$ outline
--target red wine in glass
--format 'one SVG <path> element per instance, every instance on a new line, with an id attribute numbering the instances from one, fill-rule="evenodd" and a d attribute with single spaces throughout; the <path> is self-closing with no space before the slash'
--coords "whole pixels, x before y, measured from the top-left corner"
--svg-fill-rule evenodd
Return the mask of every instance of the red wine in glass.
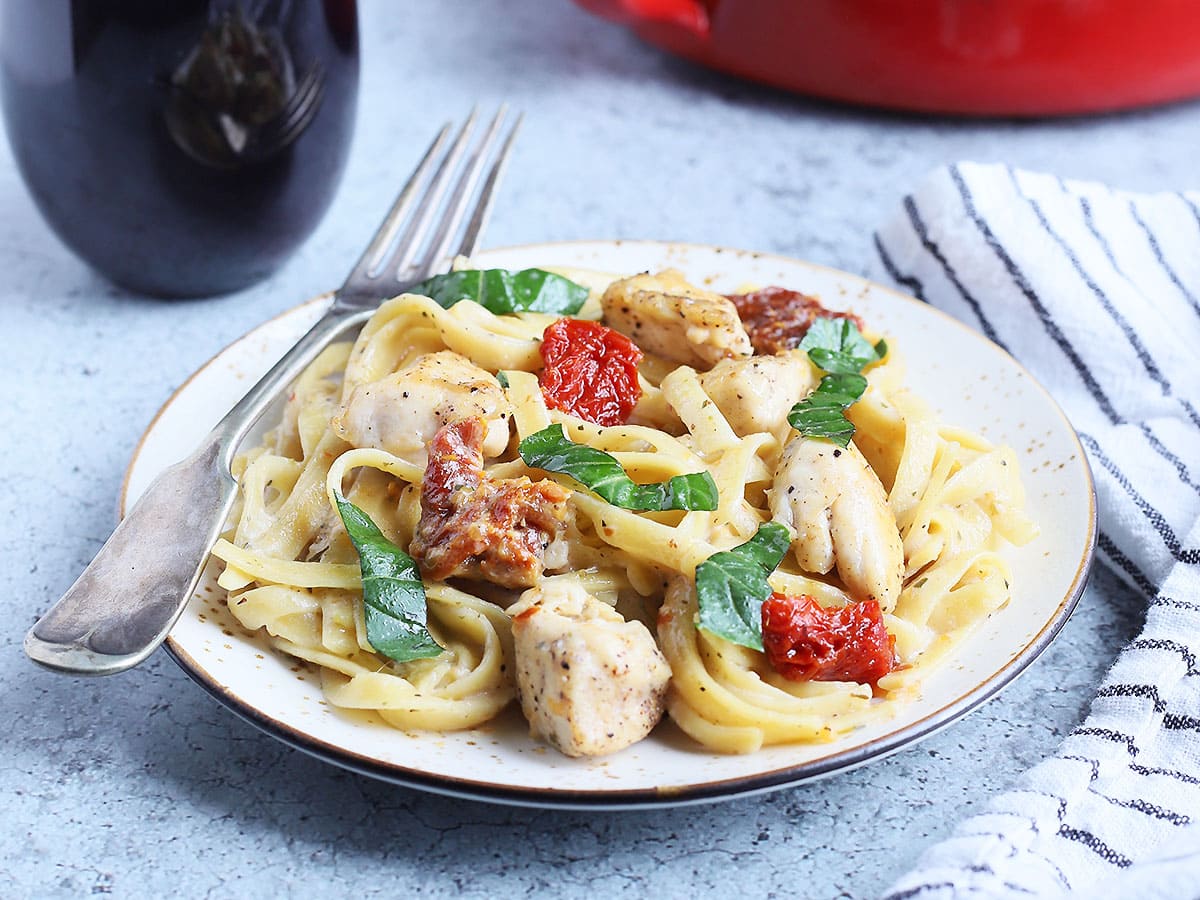
<path id="1" fill-rule="evenodd" d="M 43 216 L 66 246 L 109 279 L 136 292 L 163 297 L 208 296 L 252 285 L 277 269 L 317 226 L 333 198 L 345 164 L 354 127 L 359 65 L 356 3 L 349 0 L 0 0 L 0 91 L 7 134 L 22 177 Z"/>

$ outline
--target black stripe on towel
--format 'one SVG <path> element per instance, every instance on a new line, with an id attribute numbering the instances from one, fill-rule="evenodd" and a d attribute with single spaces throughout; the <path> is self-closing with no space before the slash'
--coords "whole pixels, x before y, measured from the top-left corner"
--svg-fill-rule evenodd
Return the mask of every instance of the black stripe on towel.
<path id="1" fill-rule="evenodd" d="M 1155 235 L 1141 217 L 1134 201 L 1131 197 L 1128 202 L 1128 209 L 1133 219 L 1143 232 L 1156 259 L 1172 283 L 1189 304 L 1195 313 L 1200 314 L 1200 305 L 1195 297 L 1185 286 L 1177 274 L 1166 259 Z"/>
<path id="2" fill-rule="evenodd" d="M 1087 847 L 1107 862 L 1120 868 L 1126 868 L 1131 865 L 1131 860 L 1109 847 L 1090 832 L 1080 829 L 1074 829 L 1063 824 L 1057 833 L 1060 837 L 1077 842 Z"/>
<path id="3" fill-rule="evenodd" d="M 1185 193 L 1180 192 L 1175 195 L 1188 208 L 1196 222 L 1198 230 L 1200 228 L 1200 209 L 1192 199 Z"/>
<path id="4" fill-rule="evenodd" d="M 1171 554 L 1177 561 L 1189 564 L 1200 562 L 1200 548 L 1183 548 L 1179 539 L 1160 511 L 1146 500 L 1133 486 L 1122 470 L 1105 455 L 1096 440 L 1088 434 L 1079 431 L 1079 438 L 1087 447 L 1091 455 L 1114 479 L 1154 528 Z"/>
<path id="5" fill-rule="evenodd" d="M 959 294 L 972 310 L 979 322 L 984 333 L 990 340 L 1010 353 L 1009 348 L 1000 340 L 994 327 L 983 311 L 981 304 L 967 289 L 960 280 L 955 270 L 936 244 L 929 237 L 927 228 L 912 196 L 905 196 L 903 204 L 914 232 L 925 250 L 938 262 L 947 278 L 952 283 Z"/>
<path id="6" fill-rule="evenodd" d="M 1057 805 L 1056 817 L 1060 823 L 1065 820 L 1068 809 L 1067 800 L 1059 795 L 1046 791 L 1039 790 L 1034 788 L 1014 788 L 1012 793 L 1016 793 L 1033 795 L 1045 798 L 1054 801 Z"/>
<path id="7" fill-rule="evenodd" d="M 941 890 L 948 887 L 955 898 L 962 898 L 964 890 L 972 894 L 976 893 L 981 889 L 971 884 L 957 884 L 950 882 L 927 882 L 912 888 L 907 888 L 898 893 L 888 895 L 882 900 L 907 900 L 923 894 L 928 890 Z M 984 862 L 975 864 L 962 866 L 963 871 L 969 871 L 973 875 L 988 875 L 1000 882 L 1001 886 L 1016 894 L 1034 894 L 1033 890 L 1019 884 L 1004 880 L 996 875 L 996 871 Z"/>
<path id="8" fill-rule="evenodd" d="M 1200 778 L 1177 770 L 1158 767 L 1149 767 L 1131 763 L 1128 768 L 1134 772 L 1143 776 L 1158 775 L 1175 779 L 1190 785 L 1200 787 Z"/>
<path id="9" fill-rule="evenodd" d="M 1200 210 L 1187 194 L 1180 192 L 1175 195 L 1186 205 L 1196 222 L 1198 230 L 1200 228 Z"/>
<path id="10" fill-rule="evenodd" d="M 1126 651 L 1147 649 L 1154 650 L 1160 650 L 1179 655 L 1184 661 L 1186 665 L 1186 675 L 1193 676 L 1200 674 L 1196 666 L 1196 657 L 1188 647 L 1173 640 L 1154 638 L 1137 638 L 1126 647 Z"/>
<path id="11" fill-rule="evenodd" d="M 1190 825 L 1192 821 L 1190 816 L 1165 809 L 1157 805 L 1141 799 L 1121 800 L 1093 791 L 1093 793 L 1113 805 L 1132 810 L 1138 812 L 1155 819 L 1179 827 Z"/>
<path id="12" fill-rule="evenodd" d="M 1133 737 L 1111 729 L 1088 727 L 1078 727 L 1071 732 L 1069 736 L 1088 736 L 1095 737 L 1115 743 L 1124 744 L 1130 756 L 1136 757 L 1140 752 L 1135 743 Z"/>
<path id="13" fill-rule="evenodd" d="M 1010 848 L 1009 859 L 1019 853 L 1034 857 L 1052 871 L 1067 890 L 1071 889 L 1070 881 L 1056 862 L 1027 844 L 1018 850 L 1011 836 L 997 832 L 980 832 L 962 831 L 962 836 L 969 838 L 978 836 L 982 837 L 989 836 L 998 838 Z M 986 814 L 990 816 L 1005 816 L 1019 820 L 1023 825 L 1027 825 L 1031 833 L 1040 838 L 1042 833 L 1037 820 L 1028 814 L 1009 810 L 993 810 Z"/>
<path id="14" fill-rule="evenodd" d="M 1168 607 L 1196 612 L 1200 612 L 1200 604 L 1183 601 L 1164 596 L 1160 594 L 1150 602 L 1149 606 L 1161 606 Z"/>
<path id="15" fill-rule="evenodd" d="M 1103 687 L 1097 692 L 1096 699 L 1108 697 L 1137 697 L 1151 700 L 1155 712 L 1161 714 L 1166 711 L 1166 704 L 1161 699 L 1154 685 L 1146 684 L 1115 684 Z"/>
<path id="16" fill-rule="evenodd" d="M 948 889 L 952 897 L 961 898 L 977 894 L 982 889 L 973 885 L 954 882 L 929 882 L 888 894 L 881 900 L 911 900 L 922 896 L 929 892 L 940 892 Z M 1034 891 L 1021 885 L 1002 880 L 999 884 L 1010 892 L 1033 895 Z M 995 877 L 995 872 L 987 865 L 972 865 L 964 867 L 966 871 L 977 874 L 985 874 Z"/>
<path id="17" fill-rule="evenodd" d="M 1186 398 L 1176 395 L 1173 387 L 1159 369 L 1134 329 L 1116 309 L 1103 291 L 1082 266 L 1077 257 L 1062 238 L 1051 228 L 1036 202 L 1022 192 L 1015 172 L 1009 167 L 1007 171 L 1018 194 L 1027 201 L 1048 233 L 1056 240 L 1067 255 L 1077 272 L 1124 334 L 1149 375 L 1160 387 L 1164 395 L 1177 400 L 1183 408 L 1194 425 L 1200 426 L 1200 415 Z M 1079 196 L 1079 201 L 1085 224 L 1099 245 L 1114 270 L 1134 291 L 1138 291 L 1117 261 L 1109 243 L 1095 226 L 1090 204 L 1085 197 Z M 1173 462 L 1184 481 L 1194 488 L 1181 461 L 1160 445 L 1154 448 Z M 1061 179 L 1057 179 L 1060 189 L 1068 196 L 1072 196 Z M 1157 439 L 1152 436 L 1146 426 L 1140 427 L 1153 444 Z"/>
<path id="18" fill-rule="evenodd" d="M 1091 758 L 1077 755 L 1061 755 L 1059 759 L 1082 762 L 1088 764 L 1091 769 L 1089 783 L 1096 781 L 1100 773 L 1100 761 Z"/>
<path id="19" fill-rule="evenodd" d="M 1164 728 L 1170 730 L 1181 730 L 1200 731 L 1200 718 L 1173 713 L 1169 713 L 1165 715 L 1162 723 Z"/>
<path id="20" fill-rule="evenodd" d="M 1109 420 L 1115 424 L 1122 421 L 1093 374 L 1064 334 L 1026 278 L 977 210 L 972 195 L 958 166 L 954 164 L 949 171 L 963 201 L 965 210 L 985 240 L 1007 271 L 1012 282 L 1027 299 L 1046 331 L 1070 362 L 1090 394 Z"/>
<path id="21" fill-rule="evenodd" d="M 1020 819 L 1023 823 L 1028 825 L 1032 834 L 1040 837 L 1042 832 L 1036 819 L 1026 813 L 1018 812 L 1010 810 L 997 810 L 989 811 L 986 815 L 1000 815 Z"/>
<path id="22" fill-rule="evenodd" d="M 1132 810 L 1177 826 L 1187 825 L 1191 823 L 1191 816 L 1174 812 L 1139 798 L 1131 800 L 1123 800 L 1112 797 L 1095 790 L 1094 784 L 1099 778 L 1101 764 L 1099 760 L 1075 755 L 1063 755 L 1060 759 L 1082 762 L 1090 765 L 1089 791 L 1111 804 Z M 1135 685 L 1131 687 L 1150 687 L 1141 685 Z M 1105 696 L 1103 691 L 1098 696 Z"/>
<path id="23" fill-rule="evenodd" d="M 922 883 L 921 885 L 888 894 L 880 900 L 911 900 L 929 892 L 949 890 L 952 896 L 960 896 L 961 885 L 951 881 Z"/>
<path id="24" fill-rule="evenodd" d="M 1044 231 L 1062 251 L 1079 277 L 1122 332 L 1149 376 L 1167 393 L 1171 393 L 1170 385 L 1130 324 L 1114 306 L 1104 291 L 1085 269 L 1074 250 L 1051 225 L 1038 202 L 1024 192 L 1014 170 L 1006 165 L 1005 170 L 1018 197 L 1025 201 L 1032 211 Z"/>
<path id="25" fill-rule="evenodd" d="M 1003 881 L 1002 886 L 1006 889 L 1012 892 L 1034 895 L 1036 892 L 1033 890 L 1020 885 L 1015 884 L 1009 881 Z"/>
<path id="26" fill-rule="evenodd" d="M 923 287 L 920 281 L 912 275 L 905 275 L 900 272 L 894 261 L 886 249 L 878 233 L 875 233 L 873 237 L 874 246 L 881 261 L 888 275 L 896 282 L 908 289 L 910 293 L 918 299 L 928 303 Z"/>
<path id="27" fill-rule="evenodd" d="M 1184 484 L 1192 488 L 1193 492 L 1200 496 L 1200 485 L 1192 481 L 1189 470 L 1183 461 L 1160 442 L 1145 423 L 1138 423 L 1138 427 L 1155 451 L 1175 468 L 1180 479 Z M 1187 412 L 1190 418 L 1196 417 L 1196 412 L 1189 402 L 1181 398 L 1177 398 Z"/>
<path id="28" fill-rule="evenodd" d="M 1099 531 L 1097 541 L 1099 549 L 1109 557 L 1110 561 L 1120 568 L 1134 583 L 1146 593 L 1151 595 L 1157 593 L 1157 586 L 1128 558 L 1105 532 Z"/>

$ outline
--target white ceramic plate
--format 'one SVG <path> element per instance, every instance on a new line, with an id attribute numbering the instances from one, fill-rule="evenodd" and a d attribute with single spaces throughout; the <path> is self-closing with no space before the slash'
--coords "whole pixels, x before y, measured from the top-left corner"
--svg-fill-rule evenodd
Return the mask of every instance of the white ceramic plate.
<path id="1" fill-rule="evenodd" d="M 452 734 L 407 733 L 391 729 L 372 715 L 348 714 L 324 702 L 316 673 L 245 632 L 224 607 L 219 589 L 207 578 L 169 636 L 168 649 L 187 673 L 225 705 L 278 739 L 342 767 L 412 787 L 500 802 L 542 806 L 610 808 L 683 804 L 770 790 L 857 766 L 895 751 L 942 728 L 996 694 L 1040 654 L 1061 629 L 1083 589 L 1093 552 L 1096 517 L 1091 475 L 1073 429 L 1049 395 L 1012 358 L 972 330 L 923 303 L 851 275 L 786 258 L 710 247 L 643 242 L 579 242 L 500 249 L 481 254 L 476 261 L 488 266 L 570 265 L 624 274 L 674 265 L 703 285 L 729 292 L 747 283 L 781 285 L 815 295 L 832 308 L 853 308 L 900 349 L 908 361 L 910 383 L 947 421 L 976 430 L 1018 451 L 1031 514 L 1041 527 L 1041 536 L 1029 546 L 1008 553 L 1014 572 L 1013 601 L 989 620 L 926 682 L 919 699 L 895 706 L 895 714 L 828 744 L 772 747 L 744 757 L 705 753 L 667 721 L 646 740 L 615 755 L 595 760 L 571 760 L 531 740 L 515 708 L 484 728 Z M 150 425 L 130 465 L 121 509 L 132 503 L 158 471 L 189 453 L 213 424 L 319 315 L 324 303 L 317 299 L 265 323 L 217 355 L 179 389 Z"/>

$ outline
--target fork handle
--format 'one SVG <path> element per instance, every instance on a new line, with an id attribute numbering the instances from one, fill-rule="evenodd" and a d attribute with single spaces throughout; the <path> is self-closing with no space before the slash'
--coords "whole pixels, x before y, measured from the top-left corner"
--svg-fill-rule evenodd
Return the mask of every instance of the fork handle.
<path id="1" fill-rule="evenodd" d="M 29 658 L 47 667 L 67 674 L 102 675 L 124 671 L 145 659 L 164 639 L 196 589 L 211 549 L 231 511 L 237 487 L 229 466 L 234 449 L 281 389 L 292 382 L 320 351 L 350 326 L 366 319 L 368 311 L 343 309 L 336 302 L 282 359 L 227 414 L 191 456 L 159 473 L 70 589 L 28 632 L 23 646 Z"/>
<path id="2" fill-rule="evenodd" d="M 206 557 L 232 507 L 237 485 L 222 462 L 221 436 L 213 432 L 192 456 L 164 470 L 152 483 L 69 590 L 27 633 L 23 647 L 32 660 L 55 670 L 76 674 L 108 674 L 121 671 L 142 662 L 162 641 L 196 588 Z"/>

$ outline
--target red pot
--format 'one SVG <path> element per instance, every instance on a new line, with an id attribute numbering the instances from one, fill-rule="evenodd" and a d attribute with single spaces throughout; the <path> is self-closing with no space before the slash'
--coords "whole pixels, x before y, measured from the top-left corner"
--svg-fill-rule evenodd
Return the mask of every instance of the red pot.
<path id="1" fill-rule="evenodd" d="M 1195 0 L 575 0 L 590 11 L 629 25 L 645 40 L 690 59 L 732 73 L 801 92 L 858 103 L 913 110 L 986 115 L 1044 115 L 1121 109 L 1200 95 L 1200 3 Z"/>

